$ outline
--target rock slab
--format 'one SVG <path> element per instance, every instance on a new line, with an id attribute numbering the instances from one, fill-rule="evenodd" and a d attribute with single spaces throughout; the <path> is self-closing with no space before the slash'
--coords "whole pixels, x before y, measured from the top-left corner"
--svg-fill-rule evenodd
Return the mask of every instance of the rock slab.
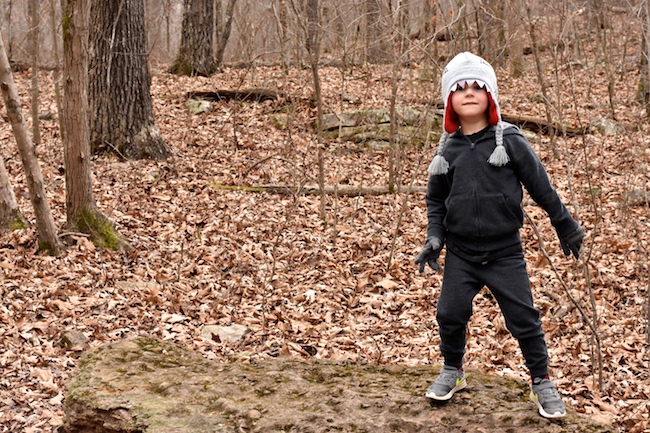
<path id="1" fill-rule="evenodd" d="M 549 421 L 539 416 L 531 402 L 527 402 L 528 388 L 524 382 L 468 371 L 468 387 L 446 405 L 432 405 L 422 394 L 439 369 L 426 366 L 383 365 L 280 358 L 255 362 L 219 363 L 205 359 L 199 354 L 172 343 L 150 338 L 138 338 L 114 343 L 90 350 L 80 360 L 75 376 L 67 386 L 64 423 L 59 430 L 66 433 L 253 432 L 405 432 L 455 432 L 572 432 L 596 433 L 613 432 L 612 427 L 596 423 L 571 411 L 561 421 Z"/>

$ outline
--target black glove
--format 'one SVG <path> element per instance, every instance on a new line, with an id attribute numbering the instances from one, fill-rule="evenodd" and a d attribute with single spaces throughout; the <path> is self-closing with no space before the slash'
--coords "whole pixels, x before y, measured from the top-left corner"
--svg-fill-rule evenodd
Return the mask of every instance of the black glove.
<path id="1" fill-rule="evenodd" d="M 442 242 L 439 238 L 432 236 L 427 239 L 423 248 L 420 252 L 415 259 L 415 264 L 419 264 L 419 272 L 422 273 L 425 268 L 426 263 L 435 271 L 440 271 L 440 267 L 437 261 L 438 258 L 442 249 Z"/>
<path id="2" fill-rule="evenodd" d="M 568 235 L 564 237 L 559 236 L 561 246 L 565 255 L 568 256 L 572 253 L 576 259 L 579 259 L 580 254 L 580 250 L 585 234 L 585 232 L 583 228 L 579 226 L 578 228 Z"/>

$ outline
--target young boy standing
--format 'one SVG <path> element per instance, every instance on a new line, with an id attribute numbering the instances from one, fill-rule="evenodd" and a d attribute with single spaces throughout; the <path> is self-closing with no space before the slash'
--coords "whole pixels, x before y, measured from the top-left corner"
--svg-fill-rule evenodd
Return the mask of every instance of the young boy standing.
<path id="1" fill-rule="evenodd" d="M 426 263 L 435 270 L 440 270 L 437 260 L 445 243 L 447 247 L 443 280 L 436 313 L 441 339 L 440 350 L 445 362 L 441 373 L 426 392 L 426 397 L 445 402 L 466 385 L 463 363 L 466 341 L 466 328 L 471 315 L 473 299 L 485 285 L 493 294 L 504 316 L 507 328 L 518 341 L 532 380 L 530 399 L 536 404 L 541 415 L 548 418 L 563 417 L 567 412 L 548 371 L 548 354 L 538 309 L 534 305 L 519 230 L 523 226 L 522 185 L 526 188 L 531 198 L 547 212 L 560 240 L 564 253 L 578 258 L 585 231 L 570 214 L 553 187 L 541 162 L 530 145 L 517 128 L 502 121 L 498 103 L 498 91 L 496 75 L 490 64 L 478 56 L 466 52 L 459 54 L 448 63 L 442 74 L 442 92 L 445 109 L 443 117 L 444 130 L 436 153 L 428 170 L 430 175 L 426 197 L 428 225 L 425 245 L 415 261 L 422 273 Z"/>

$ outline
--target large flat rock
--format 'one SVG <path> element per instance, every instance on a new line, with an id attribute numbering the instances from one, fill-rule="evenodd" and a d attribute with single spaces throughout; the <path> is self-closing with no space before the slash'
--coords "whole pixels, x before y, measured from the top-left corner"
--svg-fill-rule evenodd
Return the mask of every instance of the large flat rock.
<path id="1" fill-rule="evenodd" d="M 207 360 L 198 354 L 174 344 L 149 338 L 139 338 L 110 344 L 88 351 L 81 359 L 75 376 L 67 387 L 64 424 L 60 430 L 67 433 L 87 432 L 100 433 L 143 432 L 332 432 L 501 432 L 612 432 L 611 427 L 598 424 L 569 410 L 567 417 L 559 421 L 550 421 L 540 417 L 532 403 L 528 402 L 528 384 L 510 379 L 469 372 L 467 389 L 457 394 L 449 404 L 433 405 L 422 395 L 438 370 L 432 367 L 331 362 L 320 360 L 307 361 L 281 358 L 257 362 L 219 363 Z"/>

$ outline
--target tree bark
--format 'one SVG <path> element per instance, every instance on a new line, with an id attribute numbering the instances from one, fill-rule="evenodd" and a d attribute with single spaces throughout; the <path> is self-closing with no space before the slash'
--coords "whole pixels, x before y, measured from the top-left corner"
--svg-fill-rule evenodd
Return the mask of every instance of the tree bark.
<path id="1" fill-rule="evenodd" d="M 31 200 L 34 210 L 37 225 L 39 249 L 54 255 L 58 254 L 60 250 L 60 245 L 54 220 L 47 199 L 42 175 L 33 144 L 26 127 L 23 122 L 23 117 L 20 103 L 2 38 L 0 36 L 0 85 L 4 102 L 22 160 Z"/>
<path id="2" fill-rule="evenodd" d="M 93 152 L 114 152 L 123 158 L 132 159 L 150 158 L 156 160 L 165 160 L 171 153 L 155 124 L 150 88 L 150 78 L 148 69 L 145 30 L 145 7 L 144 0 L 105 0 L 92 3 L 91 12 L 89 73 L 88 80 L 90 119 L 90 145 Z"/>
<path id="3" fill-rule="evenodd" d="M 184 0 L 184 8 L 180 49 L 177 57 L 169 72 L 177 75 L 198 76 L 210 76 L 215 72 L 216 68 L 213 52 L 214 0 Z"/>

